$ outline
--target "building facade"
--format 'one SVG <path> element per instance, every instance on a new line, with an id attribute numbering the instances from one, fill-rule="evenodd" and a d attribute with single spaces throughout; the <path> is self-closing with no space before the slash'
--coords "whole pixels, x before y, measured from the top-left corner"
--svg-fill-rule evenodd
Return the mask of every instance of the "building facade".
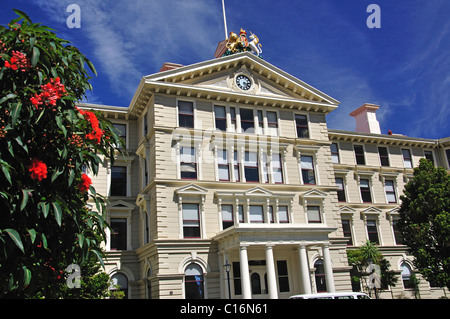
<path id="1" fill-rule="evenodd" d="M 408 274 L 415 270 L 406 248 L 396 235 L 395 228 L 401 192 L 421 158 L 431 159 L 436 165 L 449 169 L 450 138 L 435 140 L 380 134 L 375 112 L 378 106 L 365 104 L 351 114 L 358 123 L 356 133 L 327 129 L 326 115 L 338 107 L 338 101 L 247 51 L 187 66 L 166 63 L 159 73 L 143 77 L 128 107 L 81 104 L 80 107 L 99 110 L 121 131 L 128 153 L 126 157 L 118 157 L 113 166 L 106 160 L 98 175 L 91 178 L 98 193 L 107 195 L 110 201 L 107 218 L 113 231 L 108 233 L 106 270 L 129 298 L 287 298 L 293 294 L 352 290 L 346 252 L 372 240 L 401 279 L 395 287 L 387 287 L 383 298 L 409 297 Z M 420 286 L 422 298 L 436 298 L 447 293 L 442 287 L 432 287 L 422 278 Z"/>

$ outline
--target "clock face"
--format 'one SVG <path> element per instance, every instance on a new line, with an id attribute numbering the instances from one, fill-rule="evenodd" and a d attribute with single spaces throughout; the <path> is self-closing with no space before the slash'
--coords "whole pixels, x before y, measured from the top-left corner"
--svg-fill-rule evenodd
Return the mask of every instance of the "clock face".
<path id="1" fill-rule="evenodd" d="M 239 88 L 243 90 L 249 90 L 252 84 L 251 80 L 246 76 L 241 74 L 236 77 L 236 83 Z"/>

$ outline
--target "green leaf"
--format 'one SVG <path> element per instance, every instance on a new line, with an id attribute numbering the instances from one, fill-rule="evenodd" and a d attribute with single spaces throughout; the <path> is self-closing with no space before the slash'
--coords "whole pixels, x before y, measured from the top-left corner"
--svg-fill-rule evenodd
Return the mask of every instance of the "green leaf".
<path id="1" fill-rule="evenodd" d="M 60 204 L 57 202 L 53 202 L 52 204 L 54 211 L 55 215 L 55 219 L 59 226 L 61 226 L 62 212 L 62 210 Z"/>
<path id="2" fill-rule="evenodd" d="M 32 22 L 28 15 L 22 11 L 17 9 L 13 9 L 14 12 L 18 15 L 24 19 L 24 21 L 28 22 L 30 25 Z"/>
<path id="3" fill-rule="evenodd" d="M 56 170 L 58 171 L 54 171 L 53 175 L 52 173 L 51 181 L 53 183 L 59 175 L 61 175 L 64 171 L 64 169 L 60 170 L 62 171 Z"/>
<path id="4" fill-rule="evenodd" d="M 35 229 L 29 229 L 27 230 L 30 235 L 31 242 L 34 243 L 36 236 L 37 233 Z"/>
<path id="5" fill-rule="evenodd" d="M 74 170 L 72 168 L 69 172 L 69 176 L 68 185 L 70 187 L 72 185 L 75 174 Z"/>
<path id="6" fill-rule="evenodd" d="M 49 248 L 48 247 L 47 241 L 46 237 L 44 233 L 43 232 L 41 236 L 42 238 L 42 244 L 45 249 Z"/>
<path id="7" fill-rule="evenodd" d="M 28 286 L 31 280 L 32 275 L 30 270 L 25 266 L 22 267 L 22 268 L 24 272 L 23 281 L 24 287 Z"/>
<path id="8" fill-rule="evenodd" d="M 20 211 L 22 211 L 25 207 L 28 201 L 29 196 L 28 195 L 28 190 L 22 189 L 22 195 L 23 195 L 20 207 Z"/>
<path id="9" fill-rule="evenodd" d="M 2 169 L 3 173 L 8 181 L 10 185 L 12 185 L 11 178 L 9 170 L 9 167 L 6 166 L 2 164 Z"/>
<path id="10" fill-rule="evenodd" d="M 33 67 L 35 67 L 37 63 L 39 60 L 40 55 L 40 51 L 38 47 L 34 46 L 33 45 L 33 49 L 31 62 Z"/>
<path id="11" fill-rule="evenodd" d="M 19 249 L 24 253 L 24 249 L 23 244 L 22 242 L 19 234 L 16 230 L 12 229 L 5 229 L 4 231 L 8 233 L 8 234 L 14 242 Z"/>
<path id="12" fill-rule="evenodd" d="M 83 247 L 84 239 L 85 238 L 83 234 L 79 233 L 81 234 L 78 234 L 78 242 L 81 249 Z"/>
<path id="13" fill-rule="evenodd" d="M 89 59 L 85 58 L 86 62 L 89 67 L 93 72 L 96 76 L 98 76 L 97 73 L 97 72 L 93 64 Z"/>
<path id="14" fill-rule="evenodd" d="M 17 95 L 12 93 L 8 94 L 0 99 L 0 104 L 1 104 L 7 100 L 9 99 L 13 99 L 13 98 L 17 97 Z"/>
<path id="15" fill-rule="evenodd" d="M 12 106 L 11 111 L 12 119 L 11 121 L 13 127 L 16 123 L 17 119 L 18 118 L 21 111 L 22 104 L 19 100 L 19 102 L 15 103 L 15 106 Z"/>
<path id="16" fill-rule="evenodd" d="M 40 204 L 39 202 L 39 207 L 40 205 L 44 216 L 45 219 L 48 216 L 49 210 L 50 207 L 48 203 L 41 202 Z"/>

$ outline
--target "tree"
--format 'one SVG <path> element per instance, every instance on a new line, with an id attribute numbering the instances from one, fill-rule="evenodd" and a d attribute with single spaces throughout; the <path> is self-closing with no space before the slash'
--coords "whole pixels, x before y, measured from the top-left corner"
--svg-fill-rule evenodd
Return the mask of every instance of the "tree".
<path id="1" fill-rule="evenodd" d="M 414 179 L 405 185 L 404 194 L 401 198 L 402 202 L 399 212 L 400 216 L 398 224 L 399 230 L 404 242 L 408 245 L 410 253 L 414 256 L 414 264 L 427 281 L 439 286 L 450 288 L 450 177 L 443 168 L 436 168 L 433 163 L 421 158 L 419 167 L 414 169 Z"/>
<path id="2" fill-rule="evenodd" d="M 371 273 L 369 269 L 372 264 L 378 265 L 381 273 L 380 277 L 381 281 L 381 288 L 391 286 L 395 286 L 398 279 L 395 275 L 394 271 L 389 270 L 390 264 L 382 255 L 374 243 L 368 241 L 362 246 L 361 246 L 356 250 L 347 250 L 347 256 L 349 265 L 353 267 L 351 271 L 351 279 L 353 291 L 359 291 L 363 283 L 363 287 L 368 290 L 369 295 L 371 291 L 369 282 Z M 375 287 L 374 290 L 375 296 L 377 296 L 377 291 Z"/>
<path id="3" fill-rule="evenodd" d="M 78 109 L 75 104 L 84 98 L 86 90 L 91 89 L 90 76 L 86 66 L 96 75 L 95 67 L 78 49 L 70 45 L 68 41 L 59 38 L 47 27 L 32 22 L 26 14 L 18 10 L 13 10 L 19 15 L 6 28 L 0 25 L 0 260 L 0 297 L 32 297 L 37 290 L 46 298 L 60 297 L 60 285 L 64 283 L 64 269 L 73 262 L 82 265 L 94 255 L 102 262 L 101 242 L 105 239 L 105 198 L 97 194 L 87 173 L 97 174 L 104 157 L 114 163 L 115 146 L 123 143 L 111 123 L 94 112 Z M 97 210 L 92 210 L 87 205 L 88 200 Z"/>

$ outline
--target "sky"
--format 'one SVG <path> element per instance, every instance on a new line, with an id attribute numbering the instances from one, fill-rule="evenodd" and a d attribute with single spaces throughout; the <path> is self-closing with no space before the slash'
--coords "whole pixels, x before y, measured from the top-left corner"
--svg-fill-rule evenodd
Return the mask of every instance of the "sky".
<path id="1" fill-rule="evenodd" d="M 327 116 L 328 128 L 354 131 L 356 123 L 349 113 L 366 102 L 380 105 L 377 115 L 383 135 L 389 130 L 396 134 L 425 138 L 441 138 L 450 136 L 450 35 L 450 0 L 276 0 L 224 0 L 228 31 L 250 30 L 258 36 L 263 49 L 263 56 L 266 61 L 340 101 L 339 107 Z M 28 14 L 33 22 L 39 22 L 54 29 L 58 36 L 67 40 L 80 49 L 95 65 L 98 75 L 91 80 L 93 91 L 89 93 L 85 102 L 117 106 L 128 106 L 142 77 L 159 71 L 165 61 L 186 65 L 213 59 L 218 42 L 225 39 L 222 0 L 1 0 L 0 24 L 5 26 L 16 17 L 13 8 L 21 10 Z M 80 9 L 80 28 L 69 28 L 67 22 L 73 12 L 67 9 L 70 4 L 77 4 Z M 367 20 L 374 11 L 367 9 L 371 3 L 379 6 L 380 28 L 368 28 Z"/>

